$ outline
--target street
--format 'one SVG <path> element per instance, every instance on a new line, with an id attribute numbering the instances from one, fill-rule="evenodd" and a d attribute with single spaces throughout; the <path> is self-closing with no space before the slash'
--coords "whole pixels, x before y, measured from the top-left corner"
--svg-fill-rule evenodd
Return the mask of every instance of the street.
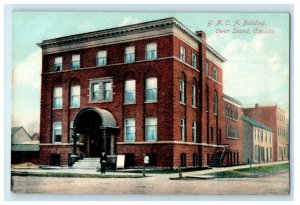
<path id="1" fill-rule="evenodd" d="M 278 174 L 257 178 L 216 179 L 204 180 L 197 179 L 175 180 L 170 180 L 169 178 L 174 176 L 174 174 L 150 174 L 145 178 L 70 178 L 48 177 L 34 177 L 12 176 L 12 191 L 16 193 L 41 193 L 64 194 L 125 194 L 170 195 L 255 195 L 285 195 L 289 193 L 289 174 L 287 171 Z"/>

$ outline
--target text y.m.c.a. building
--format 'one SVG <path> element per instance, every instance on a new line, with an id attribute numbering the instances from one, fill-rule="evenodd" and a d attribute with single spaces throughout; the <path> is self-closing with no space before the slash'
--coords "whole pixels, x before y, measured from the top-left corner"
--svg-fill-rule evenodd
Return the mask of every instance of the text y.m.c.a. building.
<path id="1" fill-rule="evenodd" d="M 142 166 L 144 153 L 150 157 L 149 166 L 173 168 L 180 166 L 185 167 L 205 166 L 211 163 L 219 165 L 226 163 L 238 164 L 241 160 L 241 142 L 228 156 L 228 160 L 224 160 L 231 144 L 236 144 L 241 137 L 236 135 L 229 137 L 229 126 L 226 134 L 225 113 L 223 94 L 222 64 L 226 59 L 206 43 L 206 34 L 201 31 L 194 33 L 173 17 L 159 20 L 126 26 L 46 40 L 38 44 L 42 49 L 41 119 L 40 134 L 40 164 L 56 164 L 67 165 L 71 155 L 76 154 L 85 157 L 98 157 L 103 150 L 110 156 L 125 154 L 125 167 L 137 167 Z M 78 135 L 78 142 L 74 146 L 72 135 Z M 235 125 L 236 132 L 241 134 L 240 128 Z"/>

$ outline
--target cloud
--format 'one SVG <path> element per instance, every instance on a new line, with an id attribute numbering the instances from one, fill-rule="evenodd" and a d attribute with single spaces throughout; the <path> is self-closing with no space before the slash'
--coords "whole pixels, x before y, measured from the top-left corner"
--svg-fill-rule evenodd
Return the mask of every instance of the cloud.
<path id="1" fill-rule="evenodd" d="M 41 76 L 42 58 L 41 51 L 40 51 L 28 55 L 26 59 L 22 62 L 19 63 L 14 67 L 12 73 L 13 71 L 12 77 L 13 77 L 12 81 L 13 85 L 17 85 L 30 86 L 36 89 L 40 89 L 40 83 L 41 79 L 40 74 Z"/>
<path id="2" fill-rule="evenodd" d="M 140 19 L 132 17 L 124 17 L 122 21 L 119 25 L 120 26 L 124 26 L 132 24 L 140 23 L 142 21 Z"/>

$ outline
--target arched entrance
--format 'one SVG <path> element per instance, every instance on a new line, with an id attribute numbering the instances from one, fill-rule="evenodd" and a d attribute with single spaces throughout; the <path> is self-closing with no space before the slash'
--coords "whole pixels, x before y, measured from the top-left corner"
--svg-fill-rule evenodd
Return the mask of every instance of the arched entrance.
<path id="1" fill-rule="evenodd" d="M 105 152 L 109 155 L 115 155 L 115 135 L 119 130 L 116 121 L 114 117 L 110 112 L 106 110 L 93 107 L 88 107 L 81 110 L 77 115 L 74 122 L 73 132 L 80 134 L 80 140 L 83 144 L 81 151 L 85 156 L 90 157 L 99 157 L 101 152 Z"/>

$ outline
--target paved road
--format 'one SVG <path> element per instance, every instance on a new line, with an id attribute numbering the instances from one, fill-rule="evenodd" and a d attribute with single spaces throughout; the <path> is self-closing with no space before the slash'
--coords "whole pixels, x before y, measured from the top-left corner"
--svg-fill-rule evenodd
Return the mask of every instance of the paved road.
<path id="1" fill-rule="evenodd" d="M 263 195 L 270 194 L 283 194 L 285 195 L 289 193 L 289 176 L 287 171 L 279 174 L 266 176 L 259 178 L 222 179 L 198 180 L 200 179 L 182 180 L 168 180 L 171 175 L 165 174 L 154 174 L 144 178 L 67 178 L 45 177 L 29 177 L 13 176 L 12 181 L 12 191 L 20 193 L 30 193 L 81 194 L 134 194 L 179 195 L 216 195 L 227 195 L 234 194 L 238 195 L 253 194 L 259 194 Z"/>

